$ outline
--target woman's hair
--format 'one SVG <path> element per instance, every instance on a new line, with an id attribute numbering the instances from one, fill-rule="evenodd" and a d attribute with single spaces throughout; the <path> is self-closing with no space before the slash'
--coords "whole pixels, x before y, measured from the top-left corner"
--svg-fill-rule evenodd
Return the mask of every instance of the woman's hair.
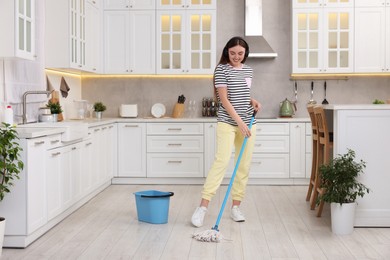
<path id="1" fill-rule="evenodd" d="M 232 38 L 226 43 L 226 44 L 224 48 L 220 59 L 219 64 L 227 64 L 229 61 L 229 49 L 238 45 L 243 46 L 241 47 L 245 48 L 245 56 L 242 62 L 243 63 L 245 63 L 247 56 L 248 58 L 249 52 L 249 46 L 245 40 L 241 37 L 236 36 Z"/>
<path id="2" fill-rule="evenodd" d="M 242 59 L 242 63 L 245 63 L 247 56 L 248 58 L 249 52 L 249 46 L 245 40 L 242 37 L 236 36 L 232 38 L 226 43 L 226 44 L 222 52 L 222 54 L 220 60 L 218 64 L 225 64 L 229 63 L 229 49 L 238 45 L 243 46 L 241 47 L 245 48 L 245 55 L 243 61 Z M 217 100 L 217 92 L 215 86 L 215 76 L 214 74 L 213 79 L 214 99 Z"/>

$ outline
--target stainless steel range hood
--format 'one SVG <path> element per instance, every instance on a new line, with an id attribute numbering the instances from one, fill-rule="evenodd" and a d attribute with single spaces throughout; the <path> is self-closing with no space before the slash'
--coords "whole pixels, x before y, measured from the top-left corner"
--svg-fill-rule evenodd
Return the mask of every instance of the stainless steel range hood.
<path id="1" fill-rule="evenodd" d="M 262 0 L 245 0 L 245 36 L 244 38 L 247 42 L 250 48 L 250 52 L 249 57 L 260 58 L 273 58 L 277 57 L 277 54 L 271 47 L 265 39 L 262 34 Z"/>

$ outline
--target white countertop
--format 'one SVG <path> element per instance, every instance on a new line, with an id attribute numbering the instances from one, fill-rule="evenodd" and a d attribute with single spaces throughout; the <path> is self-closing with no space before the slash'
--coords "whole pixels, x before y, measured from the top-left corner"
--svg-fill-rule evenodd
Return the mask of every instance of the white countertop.
<path id="1" fill-rule="evenodd" d="M 93 127 L 107 124 L 116 123 L 124 123 L 129 122 L 136 123 L 149 123 L 153 122 L 160 123 L 170 122 L 178 123 L 176 122 L 198 123 L 217 122 L 217 118 L 209 117 L 187 118 L 179 118 L 165 117 L 161 118 L 145 117 L 146 118 L 141 117 L 137 118 L 104 118 L 100 119 L 70 120 L 64 121 L 66 122 L 71 121 L 83 123 L 88 123 L 88 127 Z M 20 125 L 16 127 L 20 139 L 27 139 L 40 137 L 50 135 L 57 134 L 61 134 L 65 132 L 67 128 L 62 128 L 58 123 L 59 127 L 52 127 L 48 128 L 44 127 L 37 127 L 35 123 L 33 128 L 26 125 Z M 310 118 L 296 118 L 293 117 L 289 118 L 256 118 L 258 123 L 270 123 L 275 122 L 279 123 L 288 122 L 304 122 L 302 123 L 310 122 Z"/>
<path id="2" fill-rule="evenodd" d="M 390 110 L 390 104 L 334 104 L 330 105 L 324 105 L 324 109 L 329 110 Z"/>

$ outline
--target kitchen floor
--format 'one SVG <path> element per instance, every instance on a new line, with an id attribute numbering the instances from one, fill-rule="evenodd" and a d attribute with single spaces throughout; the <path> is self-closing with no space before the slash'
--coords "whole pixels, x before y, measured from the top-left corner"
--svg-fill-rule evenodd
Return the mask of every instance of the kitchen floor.
<path id="1" fill-rule="evenodd" d="M 209 243 L 196 241 L 190 237 L 194 232 L 209 229 L 214 225 L 227 187 L 223 186 L 210 204 L 203 228 L 197 229 L 190 224 L 190 218 L 200 199 L 201 185 L 112 185 L 25 249 L 3 249 L 2 259 L 154 259 L 246 259 L 356 259 L 390 259 L 390 228 L 356 228 L 352 235 L 341 236 L 333 235 L 330 229 L 330 212 L 327 204 L 321 218 L 317 218 L 305 200 L 307 186 L 248 186 L 247 195 L 241 207 L 247 218 L 246 222 L 240 223 L 233 222 L 229 217 L 230 205 L 228 204 L 219 227 L 225 239 L 219 243 Z M 150 224 L 138 221 L 134 192 L 148 189 L 174 192 L 174 196 L 170 198 L 169 219 L 167 224 Z"/>

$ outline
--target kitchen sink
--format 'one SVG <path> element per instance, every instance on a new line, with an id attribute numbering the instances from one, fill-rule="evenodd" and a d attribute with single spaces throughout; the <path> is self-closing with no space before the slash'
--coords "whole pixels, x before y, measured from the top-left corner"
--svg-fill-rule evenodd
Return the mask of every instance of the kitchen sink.
<path id="1" fill-rule="evenodd" d="M 61 122 L 48 122 L 32 123 L 28 124 L 18 125 L 18 127 L 23 128 L 62 128 L 65 130 L 61 135 L 61 141 L 64 142 L 71 142 L 77 140 L 82 139 L 88 136 L 88 123 L 80 122 L 65 121 Z"/>

